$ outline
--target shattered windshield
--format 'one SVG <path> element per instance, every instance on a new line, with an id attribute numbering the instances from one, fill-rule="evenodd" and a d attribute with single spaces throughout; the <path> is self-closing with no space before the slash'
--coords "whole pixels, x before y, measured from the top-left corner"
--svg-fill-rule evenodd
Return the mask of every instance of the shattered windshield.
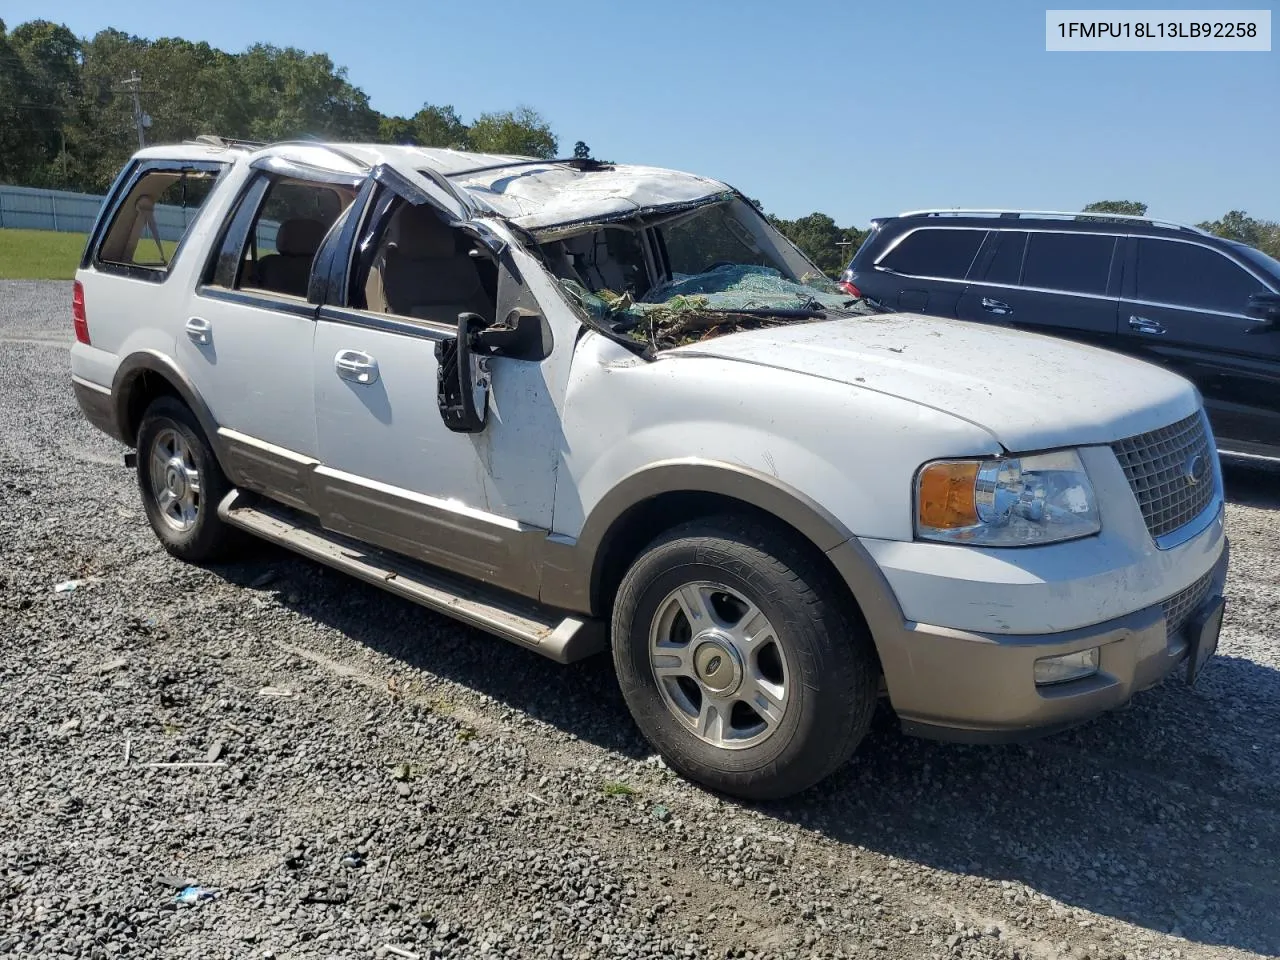
<path id="1" fill-rule="evenodd" d="M 611 226 L 596 233 L 542 246 L 548 262 L 566 292 L 599 327 L 643 345 L 649 353 L 748 329 L 882 312 L 875 304 L 851 297 L 818 271 L 744 201 L 732 200 L 678 215 L 652 219 L 636 227 Z"/>

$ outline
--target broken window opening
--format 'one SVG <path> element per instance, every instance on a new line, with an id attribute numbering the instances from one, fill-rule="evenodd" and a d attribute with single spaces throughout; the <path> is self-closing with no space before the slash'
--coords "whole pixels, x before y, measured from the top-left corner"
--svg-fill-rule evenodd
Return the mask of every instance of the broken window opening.
<path id="1" fill-rule="evenodd" d="M 792 323 L 884 312 L 870 301 L 851 298 L 830 279 L 823 275 L 744 201 L 737 198 L 680 214 L 648 218 L 635 229 L 611 226 L 540 245 L 544 260 L 568 296 L 595 327 L 638 344 L 648 354 L 741 331 Z"/>

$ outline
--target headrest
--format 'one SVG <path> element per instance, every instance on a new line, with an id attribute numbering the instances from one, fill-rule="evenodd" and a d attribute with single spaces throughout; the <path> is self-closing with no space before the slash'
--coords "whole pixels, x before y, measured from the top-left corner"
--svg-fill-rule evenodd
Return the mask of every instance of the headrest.
<path id="1" fill-rule="evenodd" d="M 279 253 L 290 256 L 314 256 L 328 229 L 319 221 L 299 218 L 286 220 L 279 225 L 275 243 L 276 249 Z"/>
<path id="2" fill-rule="evenodd" d="M 454 256 L 457 250 L 454 232 L 427 207 L 406 205 L 398 214 L 395 235 L 395 241 L 400 254 L 416 259 L 448 258 Z"/>

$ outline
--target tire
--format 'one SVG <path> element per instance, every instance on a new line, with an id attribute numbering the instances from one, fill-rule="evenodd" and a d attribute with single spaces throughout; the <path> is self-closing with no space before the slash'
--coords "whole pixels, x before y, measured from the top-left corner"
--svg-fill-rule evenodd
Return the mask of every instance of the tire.
<path id="1" fill-rule="evenodd" d="M 847 761 L 868 730 L 876 704 L 879 669 L 871 639 L 830 574 L 793 533 L 754 519 L 727 515 L 686 523 L 667 532 L 650 545 L 624 575 L 614 606 L 612 629 L 614 663 L 625 700 L 642 733 L 675 771 L 716 791 L 748 800 L 776 799 L 796 794 L 826 777 Z"/>
<path id="2" fill-rule="evenodd" d="M 175 557 L 191 563 L 201 564 L 227 558 L 242 541 L 239 532 L 221 521 L 216 512 L 217 505 L 231 488 L 196 417 L 188 407 L 175 397 L 163 396 L 153 401 L 143 414 L 137 441 L 137 477 L 143 505 L 152 529 L 166 550 Z M 178 492 L 177 502 L 162 503 L 166 492 Z"/>

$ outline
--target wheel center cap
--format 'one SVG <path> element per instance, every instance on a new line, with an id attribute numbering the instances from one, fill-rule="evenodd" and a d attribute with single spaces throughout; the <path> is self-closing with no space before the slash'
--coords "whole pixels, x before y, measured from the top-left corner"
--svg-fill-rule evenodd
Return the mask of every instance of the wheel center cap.
<path id="1" fill-rule="evenodd" d="M 728 695 L 735 691 L 741 682 L 742 671 L 740 658 L 731 643 L 724 639 L 716 637 L 707 637 L 696 648 L 693 660 L 694 670 L 699 681 L 711 692 L 718 695 Z"/>
<path id="2" fill-rule="evenodd" d="M 187 485 L 185 469 L 172 461 L 166 468 L 165 481 L 166 486 L 171 493 L 180 498 L 185 494 Z"/>

